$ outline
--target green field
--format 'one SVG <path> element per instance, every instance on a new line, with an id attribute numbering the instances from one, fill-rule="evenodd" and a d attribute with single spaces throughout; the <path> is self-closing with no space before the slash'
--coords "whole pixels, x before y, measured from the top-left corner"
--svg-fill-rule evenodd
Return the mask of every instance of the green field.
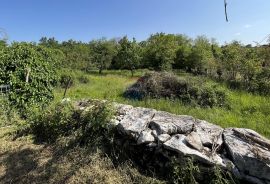
<path id="1" fill-rule="evenodd" d="M 76 77 L 84 76 L 89 79 L 89 83 L 85 84 L 76 81 L 74 86 L 68 89 L 66 97 L 68 97 L 74 100 L 89 98 L 102 99 L 128 104 L 135 106 L 147 107 L 170 112 L 172 113 L 179 114 L 190 115 L 200 119 L 206 120 L 212 123 L 225 127 L 240 127 L 253 129 L 267 137 L 270 138 L 270 131 L 269 127 L 270 121 L 270 97 L 252 94 L 242 91 L 229 90 L 224 84 L 217 83 L 209 79 L 205 78 L 205 86 L 208 83 L 214 83 L 223 87 L 227 91 L 230 108 L 222 108 L 218 107 L 212 108 L 204 108 L 191 106 L 184 104 L 177 100 L 161 99 L 149 99 L 141 101 L 135 100 L 130 100 L 123 97 L 122 95 L 126 88 L 135 82 L 138 78 L 146 72 L 145 70 L 136 71 L 134 78 L 132 77 L 129 71 L 104 71 L 104 75 L 99 75 L 94 71 L 87 74 L 78 71 L 73 72 Z M 55 91 L 55 100 L 58 101 L 63 97 L 64 89 L 58 88 Z M 190 77 L 195 80 L 197 78 L 186 73 L 176 72 L 180 77 Z"/>

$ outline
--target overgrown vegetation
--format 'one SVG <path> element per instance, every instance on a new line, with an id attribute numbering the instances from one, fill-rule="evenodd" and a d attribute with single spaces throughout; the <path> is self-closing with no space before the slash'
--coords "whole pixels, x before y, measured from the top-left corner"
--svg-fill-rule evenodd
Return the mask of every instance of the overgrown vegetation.
<path id="1" fill-rule="evenodd" d="M 64 99 L 63 101 L 49 106 L 44 109 L 37 108 L 32 110 L 32 113 L 28 117 L 28 123 L 27 127 L 22 127 L 24 132 L 32 133 L 38 141 L 53 142 L 57 140 L 57 138 L 76 134 L 77 142 L 84 141 L 88 137 L 100 135 L 105 135 L 109 136 L 109 122 L 112 118 L 113 112 L 112 108 L 110 104 L 106 102 L 94 101 L 86 102 L 90 105 L 86 109 L 82 110 L 77 107 L 69 101 Z"/>
<path id="2" fill-rule="evenodd" d="M 56 64 L 59 58 L 54 51 L 41 46 L 36 46 L 32 44 L 24 43 L 15 43 L 10 46 L 3 49 L 0 55 L 0 84 L 10 85 L 11 90 L 8 94 L 9 101 L 22 113 L 28 108 L 33 105 L 39 105 L 48 104 L 53 98 L 53 94 L 52 90 L 57 81 L 57 71 Z"/>
<path id="3" fill-rule="evenodd" d="M 146 98 L 143 100 L 134 100 L 123 97 L 123 94 L 127 88 L 135 83 L 139 77 L 148 72 L 144 70 L 137 70 L 134 74 L 136 77 L 130 77 L 130 74 L 128 70 L 118 71 L 106 70 L 101 77 L 98 73 L 98 71 L 87 74 L 82 72 L 76 71 L 76 76 L 84 75 L 90 80 L 89 84 L 78 83 L 67 91 L 67 97 L 77 100 L 86 98 L 101 99 L 105 99 L 135 106 L 147 107 L 182 115 L 190 115 L 196 118 L 203 119 L 221 126 L 225 128 L 228 127 L 243 127 L 252 129 L 267 137 L 270 137 L 270 132 L 269 128 L 270 116 L 269 112 L 270 106 L 270 101 L 268 96 L 265 96 L 253 94 L 243 91 L 237 90 L 232 90 L 221 83 L 212 80 L 206 77 L 193 76 L 184 72 L 175 71 L 175 74 L 182 78 L 192 81 L 205 81 L 202 85 L 211 86 L 215 85 L 219 88 L 224 89 L 227 95 L 227 99 L 229 108 L 220 107 L 206 108 L 183 103 L 181 100 L 176 99 L 174 100 L 162 98 Z M 55 92 L 56 101 L 62 100 L 64 89 L 58 88 Z"/>
<path id="4" fill-rule="evenodd" d="M 138 79 L 138 81 L 126 90 L 124 94 L 126 97 L 134 99 L 141 99 L 149 97 L 159 98 L 180 99 L 183 103 L 187 104 L 191 104 L 198 105 L 204 107 L 213 107 L 215 106 L 222 107 L 226 106 L 227 101 L 225 91 L 221 88 L 216 85 L 207 85 L 206 81 L 200 80 L 195 80 L 191 78 L 180 78 L 175 75 L 171 73 L 159 73 L 155 72 L 153 73 L 149 73 Z"/>
<path id="5" fill-rule="evenodd" d="M 195 184 L 199 183 L 197 182 L 195 177 L 200 173 L 199 167 L 195 165 L 194 164 L 192 158 L 182 158 L 181 160 L 181 164 L 175 159 L 173 164 L 172 162 L 173 172 L 173 183 L 176 184 L 180 183 L 187 184 Z"/>
<path id="6" fill-rule="evenodd" d="M 219 45 L 213 38 L 211 40 L 204 36 L 199 36 L 193 40 L 186 35 L 176 34 L 171 34 L 157 33 L 152 35 L 145 41 L 138 42 L 134 39 L 130 42 L 126 36 L 118 40 L 114 39 L 110 40 L 104 39 L 98 40 L 94 40 L 88 43 L 77 42 L 73 40 L 65 41 L 60 43 L 53 38 L 42 38 L 38 44 L 48 47 L 61 50 L 66 56 L 65 61 L 62 65 L 69 68 L 87 71 L 98 69 L 100 74 L 105 69 L 129 69 L 133 75 L 135 69 L 147 69 L 162 70 L 181 69 L 196 75 L 204 75 L 215 79 L 224 81 L 233 88 L 245 90 L 251 92 L 263 94 L 270 94 L 270 89 L 269 82 L 270 52 L 269 45 L 260 46 L 244 45 L 241 42 L 233 41 L 224 45 Z"/>
<path id="7" fill-rule="evenodd" d="M 225 127 L 242 127 L 252 129 L 270 138 L 269 124 L 270 120 L 270 68 L 269 45 L 253 47 L 249 45 L 246 46 L 236 41 L 221 46 L 213 40 L 200 36 L 193 40 L 184 35 L 158 33 L 150 36 L 146 41 L 137 42 L 134 38 L 131 42 L 126 36 L 118 40 L 114 39 L 102 39 L 84 43 L 72 40 L 59 42 L 53 38 L 42 38 L 38 44 L 32 43 L 17 43 L 7 44 L 1 41 L 0 54 L 0 84 L 10 84 L 11 90 L 6 96 L 0 98 L 0 138 L 4 143 L 0 145 L 0 177 L 0 182 L 10 182 L 14 174 L 16 182 L 43 181 L 63 183 L 67 180 L 75 183 L 82 182 L 99 183 L 105 181 L 109 183 L 162 183 L 164 182 L 139 172 L 135 165 L 131 162 L 127 161 L 116 164 L 119 158 L 110 152 L 113 127 L 108 123 L 114 113 L 111 107 L 107 102 L 97 101 L 89 101 L 87 107 L 83 111 L 66 99 L 59 103 L 63 97 L 64 89 L 67 97 L 72 99 L 95 98 L 157 109 L 179 114 L 191 115 Z M 18 165 L 12 161 L 16 156 L 18 151 L 26 151 L 19 147 L 13 150 L 4 144 L 14 145 L 9 134 L 2 135 L 2 131 L 10 128 L 18 131 L 20 138 L 16 140 L 20 144 L 20 139 L 27 139 L 23 144 L 28 144 L 28 139 L 36 141 L 41 144 L 45 143 L 54 151 L 31 144 L 35 149 L 49 152 L 50 163 L 41 159 L 23 171 L 20 167 L 26 163 L 19 161 Z M 174 167 L 174 183 L 196 183 L 195 174 L 200 172 L 197 167 L 193 164 L 192 160 L 187 160 L 183 167 Z M 223 178 L 229 176 L 219 168 L 214 168 L 212 183 L 230 183 Z M 26 158 L 32 163 L 38 153 L 31 149 L 30 158 Z M 172 71 L 176 74 L 165 72 L 149 72 L 149 70 L 166 71 Z M 23 174 L 14 173 L 15 168 Z M 88 176 L 89 171 L 94 174 Z M 71 179 L 70 174 L 76 178 Z M 127 98 L 123 97 L 123 92 Z"/>
<path id="8" fill-rule="evenodd" d="M 200 183 L 211 184 L 235 184 L 239 182 L 236 178 L 234 178 L 230 172 L 226 170 L 222 170 L 218 165 L 216 165 L 211 168 L 206 170 L 205 168 L 201 167 L 198 166 L 192 157 L 182 157 L 180 158 L 175 158 L 173 159 L 171 164 L 172 174 L 172 182 L 176 184 L 182 183 L 183 184 L 196 184 Z"/>
<path id="9" fill-rule="evenodd" d="M 11 125 L 17 125 L 20 120 L 21 122 L 20 117 L 17 111 L 12 105 L 9 101 L 5 96 L 0 96 L 0 127 L 8 126 Z"/>

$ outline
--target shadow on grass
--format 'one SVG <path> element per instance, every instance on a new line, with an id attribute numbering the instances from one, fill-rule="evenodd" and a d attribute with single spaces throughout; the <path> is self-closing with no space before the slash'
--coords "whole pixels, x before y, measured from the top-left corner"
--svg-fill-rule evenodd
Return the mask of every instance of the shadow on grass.
<path id="1" fill-rule="evenodd" d="M 21 146 L 15 149 L 9 150 L 1 154 L 0 155 L 0 183 L 145 183 L 161 183 L 155 179 L 139 172 L 137 168 L 127 159 L 123 158 L 117 161 L 113 157 L 116 155 L 105 153 L 111 148 L 100 148 L 94 143 L 88 143 L 87 145 L 81 146 L 77 144 L 73 144 L 65 145 L 56 143 L 51 146 L 39 145 L 34 144 Z"/>
<path id="2" fill-rule="evenodd" d="M 35 161 L 36 153 L 34 150 L 28 148 L 13 152 L 7 152 L 1 155 L 1 157 L 4 157 L 2 164 L 4 164 L 6 169 L 6 171 L 4 175 L 0 177 L 0 182 L 3 183 L 19 183 L 21 182 L 21 178 L 25 177 L 26 175 L 34 169 L 37 168 L 38 164 L 36 160 Z"/>

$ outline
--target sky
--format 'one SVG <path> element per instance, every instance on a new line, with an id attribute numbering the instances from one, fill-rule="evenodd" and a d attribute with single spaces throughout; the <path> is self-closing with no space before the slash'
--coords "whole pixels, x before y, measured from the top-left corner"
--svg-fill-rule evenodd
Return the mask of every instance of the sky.
<path id="1" fill-rule="evenodd" d="M 199 35 L 205 35 L 210 38 L 214 38 L 221 44 L 234 40 L 238 40 L 246 44 L 253 44 L 262 40 L 266 35 L 270 34 L 270 0 L 227 0 L 228 6 L 228 14 L 229 22 L 225 21 L 223 0 L 0 0 L 0 28 L 4 29 L 9 38 L 9 42 L 16 41 L 33 41 L 37 42 L 42 36 L 53 37 L 60 41 L 71 39 L 87 42 L 93 39 L 98 39 L 103 37 L 110 38 L 118 38 L 126 35 L 130 38 L 134 37 L 139 41 L 147 39 L 151 34 L 159 32 L 179 34 L 185 34 L 190 37 L 194 38 Z"/>

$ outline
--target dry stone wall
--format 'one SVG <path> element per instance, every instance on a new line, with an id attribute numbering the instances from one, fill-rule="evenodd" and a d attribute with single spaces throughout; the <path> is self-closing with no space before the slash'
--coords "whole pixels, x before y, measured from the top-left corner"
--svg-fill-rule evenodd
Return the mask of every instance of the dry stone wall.
<path id="1" fill-rule="evenodd" d="M 217 165 L 222 169 L 230 171 L 234 176 L 243 181 L 259 184 L 270 184 L 270 141 L 253 130 L 241 128 L 225 128 L 212 124 L 206 121 L 197 119 L 190 116 L 182 115 L 177 115 L 165 112 L 147 108 L 135 107 L 129 105 L 115 104 L 117 113 L 112 121 L 116 126 L 118 136 L 119 146 L 124 148 L 130 148 L 131 152 L 137 152 L 141 158 L 142 162 L 153 160 L 161 167 L 165 167 L 170 158 L 177 156 L 178 158 L 191 157 L 203 168 L 210 168 Z M 84 106 L 83 103 L 78 103 L 79 106 Z M 159 158 L 162 154 L 162 159 Z"/>

